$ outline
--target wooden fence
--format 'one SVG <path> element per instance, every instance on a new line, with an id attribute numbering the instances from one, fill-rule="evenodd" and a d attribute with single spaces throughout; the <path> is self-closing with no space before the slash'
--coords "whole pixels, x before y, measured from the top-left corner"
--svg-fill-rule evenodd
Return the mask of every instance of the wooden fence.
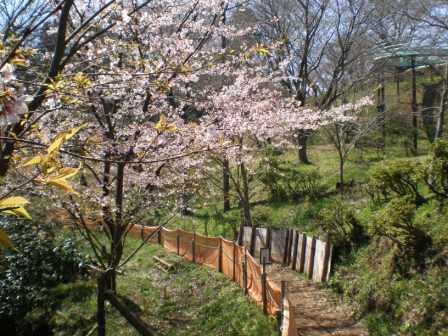
<path id="1" fill-rule="evenodd" d="M 319 239 L 315 237 L 304 234 L 292 229 L 282 229 L 256 228 L 256 237 L 254 257 L 259 258 L 261 248 L 268 248 L 270 259 L 275 262 L 281 263 L 286 266 L 290 266 L 292 269 L 305 274 L 311 279 L 316 282 L 320 282 L 328 280 L 331 268 L 332 252 L 332 247 L 328 239 Z M 250 246 L 251 233 L 252 227 L 244 227 L 242 240 L 245 247 Z"/>
<path id="2" fill-rule="evenodd" d="M 134 225 L 130 231 L 132 236 L 143 239 L 151 235 L 150 243 L 157 243 L 161 245 L 167 250 L 177 254 L 187 260 L 210 267 L 222 273 L 238 284 L 251 299 L 256 303 L 263 306 L 264 312 L 277 318 L 279 322 L 279 335 L 286 336 L 297 336 L 297 329 L 295 323 L 295 314 L 288 295 L 286 282 L 282 282 L 281 287 L 266 274 L 265 265 L 261 266 L 254 257 L 249 254 L 246 247 L 237 244 L 221 237 L 208 237 L 180 230 L 169 230 L 162 228 Z"/>

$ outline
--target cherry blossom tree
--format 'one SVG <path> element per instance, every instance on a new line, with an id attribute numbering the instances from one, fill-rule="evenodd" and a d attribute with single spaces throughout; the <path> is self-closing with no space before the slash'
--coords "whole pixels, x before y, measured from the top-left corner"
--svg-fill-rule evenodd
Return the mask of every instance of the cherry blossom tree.
<path id="1" fill-rule="evenodd" d="M 372 117 L 368 112 L 366 113 L 366 107 L 370 106 L 374 104 L 373 100 L 368 96 L 360 99 L 354 102 L 335 106 L 328 110 L 327 119 L 324 123 L 324 132 L 337 150 L 339 162 L 339 177 L 338 188 L 341 194 L 344 195 L 345 183 L 344 175 L 345 173 L 345 164 L 350 154 L 362 138 L 366 136 L 376 129 L 380 127 L 382 120 L 381 116 L 376 115 Z"/>
<path id="2" fill-rule="evenodd" d="M 80 169 L 65 166 L 58 161 L 57 157 L 60 146 L 74 136 L 81 128 L 76 128 L 59 133 L 52 141 L 48 141 L 47 144 L 38 146 L 39 155 L 29 160 L 24 164 L 11 176 L 3 178 L 0 187 L 0 214 L 5 215 L 11 215 L 32 219 L 25 207 L 30 203 L 27 199 L 16 194 L 30 187 L 34 188 L 39 185 L 52 186 L 70 192 L 74 191 L 70 184 L 67 180 L 76 175 Z M 15 65 L 25 66 L 32 54 L 31 50 L 23 49 L 17 49 L 14 53 L 14 57 L 10 58 L 0 69 L 0 141 L 11 140 L 16 141 L 18 139 L 6 133 L 7 127 L 18 123 L 21 118 L 28 118 L 28 96 L 24 94 L 23 85 L 17 80 Z M 28 177 L 23 170 L 24 166 L 40 161 L 44 169 Z M 0 246 L 10 249 L 16 249 L 5 232 L 0 229 Z M 33 142 L 20 140 L 21 144 L 34 146 Z M 27 156 L 19 156 L 13 160 L 23 161 Z M 8 49 L 2 46 L 1 53 L 9 53 Z"/>
<path id="3" fill-rule="evenodd" d="M 202 177 L 196 167 L 202 163 L 201 154 L 222 145 L 198 142 L 198 125 L 182 119 L 185 109 L 193 103 L 200 108 L 203 97 L 199 96 L 196 83 L 202 78 L 214 78 L 230 71 L 227 64 L 241 56 L 234 53 L 226 53 L 216 41 L 221 36 L 231 39 L 245 32 L 220 25 L 223 7 L 230 4 L 220 1 L 197 1 L 191 2 L 171 1 L 154 1 L 136 16 L 132 4 L 117 4 L 110 9 L 114 24 L 107 33 L 84 45 L 82 58 L 78 57 L 47 85 L 43 107 L 54 112 L 42 115 L 35 125 L 31 139 L 36 142 L 59 133 L 63 130 L 85 125 L 74 143 L 61 151 L 67 163 L 82 162 L 84 181 L 77 190 L 82 197 L 72 196 L 61 203 L 79 226 L 80 232 L 91 245 L 99 267 L 108 274 L 107 287 L 114 290 L 117 270 L 130 259 L 123 254 L 126 237 L 134 225 L 145 219 L 156 225 L 161 213 L 163 223 L 182 205 L 182 190 L 197 187 Z M 98 238 L 96 232 L 90 228 L 88 218 L 98 219 L 108 239 L 106 243 Z M 38 161 L 36 169 L 41 168 Z"/>
<path id="4" fill-rule="evenodd" d="M 210 97 L 211 112 L 204 117 L 199 128 L 204 136 L 201 140 L 205 143 L 222 143 L 222 148 L 217 152 L 212 150 L 208 153 L 210 160 L 216 162 L 221 166 L 223 156 L 229 163 L 228 173 L 233 187 L 236 191 L 243 214 L 242 223 L 252 227 L 252 233 L 250 253 L 254 253 L 256 232 L 250 209 L 250 190 L 249 183 L 253 168 L 259 152 L 268 142 L 278 146 L 286 145 L 295 129 L 302 127 L 313 129 L 320 127 L 324 114 L 308 108 L 301 107 L 294 96 L 288 97 L 281 85 L 281 77 L 275 73 L 267 75 L 262 66 L 257 66 L 257 59 L 252 56 L 253 60 L 247 59 L 239 67 L 234 70 L 232 84 L 225 86 L 218 90 L 211 90 Z M 268 52 L 264 47 L 258 45 L 252 49 L 252 55 L 262 55 Z M 203 165 L 208 170 L 211 165 Z M 205 172 L 209 177 L 213 172 Z"/>

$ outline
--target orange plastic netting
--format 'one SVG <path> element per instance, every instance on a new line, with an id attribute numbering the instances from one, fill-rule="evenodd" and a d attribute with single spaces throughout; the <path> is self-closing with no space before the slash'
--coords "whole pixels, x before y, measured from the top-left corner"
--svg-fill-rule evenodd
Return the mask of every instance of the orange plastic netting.
<path id="1" fill-rule="evenodd" d="M 137 225 L 132 225 L 129 229 L 129 234 L 144 241 L 150 234 L 154 234 L 148 242 L 155 243 L 159 243 L 167 250 L 171 252 L 176 253 L 187 260 L 208 266 L 221 272 L 238 284 L 242 289 L 246 284 L 248 293 L 253 300 L 259 305 L 263 305 L 263 285 L 262 268 L 252 256 L 247 252 L 246 248 L 240 246 L 233 242 L 220 237 L 208 237 L 180 230 L 169 230 L 164 228 L 160 229 L 156 227 L 149 227 Z M 270 315 L 275 316 L 282 307 L 281 303 L 282 299 L 281 290 L 277 283 L 268 277 L 266 277 L 266 310 Z M 283 309 L 282 332 L 282 336 L 297 336 L 297 329 L 294 320 L 294 312 L 288 297 L 286 296 L 283 301 Z M 246 263 L 246 271 L 247 280 L 244 279 L 244 263 Z"/>

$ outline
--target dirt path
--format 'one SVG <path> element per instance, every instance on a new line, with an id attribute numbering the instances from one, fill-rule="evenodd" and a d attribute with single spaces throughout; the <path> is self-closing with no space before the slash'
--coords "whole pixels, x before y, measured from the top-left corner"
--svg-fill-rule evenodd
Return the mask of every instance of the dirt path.
<path id="1" fill-rule="evenodd" d="M 269 277 L 279 282 L 282 280 L 288 281 L 288 293 L 295 311 L 296 319 L 295 321 L 298 328 L 298 336 L 368 336 L 368 331 L 353 320 L 350 308 L 340 302 L 330 290 L 320 288 L 315 284 L 299 277 L 297 273 L 291 269 L 283 268 L 279 265 L 273 265 L 268 268 Z"/>

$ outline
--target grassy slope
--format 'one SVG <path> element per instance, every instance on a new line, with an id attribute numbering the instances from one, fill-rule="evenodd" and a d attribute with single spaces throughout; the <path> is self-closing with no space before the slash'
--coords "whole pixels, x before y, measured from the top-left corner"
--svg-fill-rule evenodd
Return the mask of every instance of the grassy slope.
<path id="1" fill-rule="evenodd" d="M 152 325 L 156 326 L 167 335 L 273 335 L 273 321 L 263 316 L 259 308 L 249 303 L 240 290 L 221 275 L 200 266 L 182 263 L 177 273 L 167 275 L 154 270 L 151 259 L 151 255 L 165 255 L 163 250 L 153 246 L 147 248 L 134 260 L 129 264 L 126 274 L 121 277 L 119 283 L 119 292 L 135 301 L 139 307 L 141 316 Z M 253 207 L 255 217 L 261 213 L 260 217 L 263 225 L 296 227 L 305 231 L 315 230 L 310 219 L 333 198 L 335 194 L 312 201 L 305 200 L 292 203 L 263 201 Z M 91 327 L 95 310 L 95 300 L 92 290 L 94 284 L 78 284 L 77 293 L 58 312 L 53 321 L 60 327 L 59 335 L 83 335 Z M 194 215 L 178 218 L 171 226 L 210 235 L 221 235 L 230 239 L 234 235 L 230 224 L 239 225 L 239 209 L 235 209 L 224 215 L 221 210 L 222 203 L 218 200 L 196 211 Z M 346 166 L 346 181 L 354 180 L 360 189 L 367 178 L 369 169 L 376 164 L 383 164 L 385 160 L 393 159 L 420 160 L 427 151 L 428 143 L 424 140 L 419 142 L 421 157 L 407 158 L 407 151 L 395 135 L 388 138 L 388 147 L 385 155 L 374 150 L 356 151 L 352 153 Z M 338 162 L 335 150 L 332 145 L 322 144 L 317 138 L 317 144 L 310 146 L 309 155 L 314 168 L 318 168 L 328 192 L 333 192 L 338 178 Z M 386 99 L 387 109 L 400 110 L 406 114 L 410 109 L 410 81 L 406 79 L 401 82 L 401 106 L 396 105 L 395 86 L 394 82 L 386 82 Z M 132 329 L 114 310 L 109 307 L 108 326 L 113 335 L 132 335 L 136 334 Z M 390 330 L 382 318 L 371 315 L 365 318 L 375 334 L 386 335 Z M 365 210 L 362 197 L 349 200 L 359 211 L 362 220 L 368 218 L 371 214 Z M 295 153 L 285 153 L 284 160 L 296 161 Z M 419 78 L 419 84 L 431 82 L 431 78 Z M 418 94 L 419 102 L 423 94 L 420 84 Z M 255 195 L 258 200 L 264 195 Z M 131 245 L 135 245 L 136 241 L 131 240 Z M 424 136 L 422 130 L 419 135 Z"/>
<path id="2" fill-rule="evenodd" d="M 224 276 L 208 268 L 186 262 L 172 254 L 168 254 L 158 246 L 150 245 L 142 250 L 126 267 L 124 273 L 118 280 L 118 294 L 133 300 L 128 305 L 150 325 L 157 328 L 161 335 L 182 335 L 186 336 L 201 335 L 275 335 L 275 323 L 273 319 L 264 315 L 261 309 L 249 300 L 239 288 Z M 93 282 L 86 282 L 59 288 L 61 295 L 69 293 L 69 296 L 53 317 L 56 335 L 85 335 L 94 324 L 95 304 L 95 291 Z M 107 307 L 107 327 L 108 335 L 139 335 L 111 306 Z M 170 273 L 163 273 L 153 266 L 153 255 L 162 256 L 167 260 L 178 263 L 178 267 Z M 128 242 L 127 250 L 134 248 L 140 243 L 131 237 Z"/>
<path id="3" fill-rule="evenodd" d="M 301 230 L 313 232 L 315 228 L 310 223 L 310 218 L 331 201 L 334 197 L 338 197 L 335 188 L 338 177 L 338 159 L 337 154 L 333 146 L 328 144 L 317 144 L 309 147 L 309 157 L 312 163 L 308 169 L 317 169 L 322 177 L 322 182 L 328 195 L 316 200 L 303 200 L 296 202 L 272 202 L 267 199 L 267 195 L 262 194 L 254 195 L 256 200 L 263 200 L 254 203 L 252 210 L 255 220 L 259 220 L 259 225 L 277 227 L 295 227 Z M 232 225 L 240 226 L 240 212 L 235 201 L 234 207 L 229 213 L 223 214 L 222 209 L 222 202 L 218 200 L 211 203 L 206 207 L 196 210 L 193 215 L 180 217 L 170 224 L 171 228 L 179 228 L 213 236 L 223 236 L 227 238 L 233 238 Z M 348 182 L 353 180 L 356 185 L 355 197 L 362 197 L 362 188 L 368 177 L 369 169 L 375 165 L 382 164 L 392 159 L 415 160 L 423 159 L 430 143 L 422 139 L 420 143 L 419 156 L 407 157 L 405 147 L 398 145 L 389 145 L 385 154 L 373 149 L 361 150 L 355 149 L 350 155 L 345 168 L 345 180 Z M 288 152 L 281 157 L 286 161 L 296 162 L 297 158 L 295 152 Z M 351 201 L 356 203 L 357 199 Z"/>

